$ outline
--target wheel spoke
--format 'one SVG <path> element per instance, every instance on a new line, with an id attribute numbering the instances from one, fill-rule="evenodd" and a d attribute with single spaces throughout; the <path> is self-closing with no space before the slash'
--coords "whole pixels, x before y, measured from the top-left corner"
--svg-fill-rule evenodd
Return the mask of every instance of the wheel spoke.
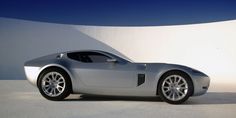
<path id="1" fill-rule="evenodd" d="M 181 95 L 185 95 L 184 94 L 181 90 L 178 90 L 178 93 L 181 93 Z"/>
<path id="2" fill-rule="evenodd" d="M 57 88 L 63 89 L 65 87 L 63 87 L 59 85 L 58 84 Z"/>
<path id="3" fill-rule="evenodd" d="M 164 91 L 167 92 L 171 91 L 172 90 L 168 89 L 166 90 Z"/>
<path id="4" fill-rule="evenodd" d="M 164 82 L 170 85 L 171 83 L 167 81 Z"/>
<path id="5" fill-rule="evenodd" d="M 64 83 L 64 81 L 62 77 L 61 77 L 57 80 L 58 84 L 63 83 Z"/>
<path id="6" fill-rule="evenodd" d="M 172 92 L 171 90 L 168 96 L 170 99 L 172 94 L 173 94 L 173 90 Z"/>
<path id="7" fill-rule="evenodd" d="M 179 78 L 177 82 L 178 85 L 181 80 L 181 78 Z"/>
<path id="8" fill-rule="evenodd" d="M 53 95 L 56 95 L 56 88 L 53 88 Z"/>
<path id="9" fill-rule="evenodd" d="M 174 77 L 171 77 L 170 80 L 171 83 L 175 83 L 174 82 L 172 78 Z"/>
<path id="10" fill-rule="evenodd" d="M 176 91 L 177 98 L 181 97 L 180 96 L 179 91 Z"/>
<path id="11" fill-rule="evenodd" d="M 49 93 L 52 95 L 53 89 L 54 88 L 51 88 Z"/>
<path id="12" fill-rule="evenodd" d="M 55 76 L 55 80 L 58 81 L 58 80 L 60 77 L 60 76 L 56 74 Z"/>
<path id="13" fill-rule="evenodd" d="M 189 88 L 186 87 L 180 87 L 181 90 L 185 90 Z"/>
<path id="14" fill-rule="evenodd" d="M 63 89 L 63 87 L 57 87 L 57 89 L 60 93 Z"/>
<path id="15" fill-rule="evenodd" d="M 52 75 L 52 79 L 55 80 L 55 73 L 53 71 Z"/>
<path id="16" fill-rule="evenodd" d="M 162 88 L 169 89 L 171 88 L 169 86 L 165 86 Z"/>
<path id="17" fill-rule="evenodd" d="M 181 86 L 186 85 L 185 81 L 184 83 L 178 85 Z"/>
<path id="18" fill-rule="evenodd" d="M 63 82 L 58 82 L 58 84 L 61 84 L 65 82 Z"/>
<path id="19" fill-rule="evenodd" d="M 175 75 L 174 77 L 174 83 L 176 83 L 176 81 L 177 77 Z"/>
<path id="20" fill-rule="evenodd" d="M 48 88 L 45 88 L 48 93 L 50 88 L 51 89 L 50 85 Z"/>
<path id="21" fill-rule="evenodd" d="M 45 88 L 49 88 L 51 86 L 49 84 L 44 86 Z"/>
<path id="22" fill-rule="evenodd" d="M 172 96 L 172 100 L 175 100 L 175 92 L 173 92 Z"/>
<path id="23" fill-rule="evenodd" d="M 166 89 L 163 91 L 168 92 L 171 90 L 170 87 L 163 87 Z"/>
<path id="24" fill-rule="evenodd" d="M 44 81 L 50 83 L 51 82 L 50 78 L 47 77 Z"/>

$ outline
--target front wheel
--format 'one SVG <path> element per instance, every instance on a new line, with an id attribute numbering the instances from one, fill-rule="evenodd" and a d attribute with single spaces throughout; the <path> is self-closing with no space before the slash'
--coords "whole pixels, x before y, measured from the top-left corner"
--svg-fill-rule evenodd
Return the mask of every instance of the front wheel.
<path id="1" fill-rule="evenodd" d="M 185 73 L 177 71 L 174 71 L 167 73 L 163 75 L 158 86 L 158 92 L 162 100 L 163 100 L 169 103 L 174 104 L 179 104 L 185 102 L 191 95 L 193 91 L 193 84 L 190 77 L 185 74 Z"/>
<path id="2" fill-rule="evenodd" d="M 70 94 L 71 90 L 71 83 L 68 74 L 64 71 L 60 69 L 56 68 L 50 68 L 45 70 L 40 74 L 39 78 L 38 87 L 40 92 L 46 99 L 50 100 L 59 101 L 57 100 L 62 100 L 68 96 Z"/>

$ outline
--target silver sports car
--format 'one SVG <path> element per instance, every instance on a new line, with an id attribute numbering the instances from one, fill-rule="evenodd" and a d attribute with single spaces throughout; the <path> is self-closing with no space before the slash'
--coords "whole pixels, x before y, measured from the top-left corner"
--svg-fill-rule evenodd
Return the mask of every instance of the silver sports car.
<path id="1" fill-rule="evenodd" d="M 203 95 L 208 89 L 210 81 L 209 77 L 205 74 L 197 70 L 184 66 L 172 64 L 160 63 L 133 63 L 113 54 L 107 52 L 95 50 L 87 50 L 85 51 L 73 51 L 54 54 L 42 57 L 26 62 L 24 66 L 26 77 L 33 85 L 37 86 L 40 92 L 46 99 L 53 100 L 61 100 L 67 97 L 69 94 L 74 93 L 98 95 L 121 96 L 140 96 L 147 97 L 160 96 L 161 99 L 172 104 L 179 104 L 187 100 L 191 96 Z"/>

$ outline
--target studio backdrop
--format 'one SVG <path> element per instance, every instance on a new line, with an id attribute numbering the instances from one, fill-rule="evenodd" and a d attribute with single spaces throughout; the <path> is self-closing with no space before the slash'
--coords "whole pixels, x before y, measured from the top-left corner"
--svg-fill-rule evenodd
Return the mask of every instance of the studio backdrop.
<path id="1" fill-rule="evenodd" d="M 134 62 L 143 62 L 150 63 L 155 62 L 179 64 L 189 66 L 202 71 L 211 77 L 211 83 L 236 84 L 236 78 L 236 21 L 233 20 L 229 21 L 206 23 L 187 25 L 161 26 L 126 27 L 104 26 L 88 26 L 59 24 L 39 22 L 4 18 L 0 18 L 0 68 L 0 79 L 25 79 L 23 65 L 25 61 L 52 53 L 74 50 L 79 50 L 90 49 L 107 51 L 115 54 Z"/>

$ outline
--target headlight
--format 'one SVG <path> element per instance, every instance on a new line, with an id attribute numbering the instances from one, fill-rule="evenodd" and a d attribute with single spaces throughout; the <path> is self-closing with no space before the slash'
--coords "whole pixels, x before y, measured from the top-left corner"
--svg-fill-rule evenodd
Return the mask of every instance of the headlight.
<path id="1" fill-rule="evenodd" d="M 198 74 L 202 74 L 203 73 L 197 70 L 193 69 L 191 71 L 194 73 Z"/>
<path id="2" fill-rule="evenodd" d="M 205 76 L 209 77 L 204 73 L 194 69 L 191 70 L 193 74 L 196 74 L 201 76 Z"/>

